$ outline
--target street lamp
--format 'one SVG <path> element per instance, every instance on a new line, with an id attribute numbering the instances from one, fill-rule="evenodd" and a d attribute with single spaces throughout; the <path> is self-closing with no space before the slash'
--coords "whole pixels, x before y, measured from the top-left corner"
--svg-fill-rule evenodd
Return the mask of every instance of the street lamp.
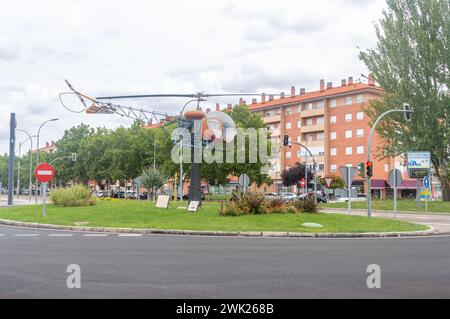
<path id="1" fill-rule="evenodd" d="M 32 181 L 32 159 L 33 141 L 32 137 L 38 137 L 36 136 L 37 135 L 33 136 L 29 133 L 26 131 L 22 129 L 17 129 L 17 131 L 19 131 L 28 135 L 28 139 L 30 140 L 29 162 L 29 202 L 31 202 Z M 23 143 L 22 141 L 21 145 Z M 19 182 L 18 183 L 19 185 Z"/>
<path id="2" fill-rule="evenodd" d="M 37 137 L 37 148 L 36 153 L 37 151 L 36 160 L 36 165 L 39 165 L 39 143 L 40 131 L 41 129 L 46 123 L 59 120 L 58 118 L 54 118 L 46 121 L 41 124 L 38 130 Z M 37 189 L 38 183 L 37 178 L 35 184 L 36 184 L 35 197 L 35 201 L 37 205 Z"/>

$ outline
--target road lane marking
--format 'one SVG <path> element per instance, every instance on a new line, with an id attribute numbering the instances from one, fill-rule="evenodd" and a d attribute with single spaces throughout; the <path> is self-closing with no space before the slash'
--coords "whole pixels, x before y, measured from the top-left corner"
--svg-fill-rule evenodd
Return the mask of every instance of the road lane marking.
<path id="1" fill-rule="evenodd" d="M 48 234 L 49 237 L 70 237 L 74 235 L 72 234 L 66 234 L 60 233 L 62 234 Z"/>
<path id="2" fill-rule="evenodd" d="M 15 237 L 35 237 L 39 236 L 39 234 L 14 234 Z"/>
<path id="3" fill-rule="evenodd" d="M 109 235 L 110 234 L 83 234 L 83 236 L 88 237 L 105 237 Z"/>
<path id="4" fill-rule="evenodd" d="M 140 237 L 143 235 L 141 234 L 118 234 L 119 237 Z"/>

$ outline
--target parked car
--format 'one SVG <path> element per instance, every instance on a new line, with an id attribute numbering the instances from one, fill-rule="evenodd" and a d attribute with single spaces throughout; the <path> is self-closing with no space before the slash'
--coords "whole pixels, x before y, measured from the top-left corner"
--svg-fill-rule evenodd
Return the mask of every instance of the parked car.
<path id="1" fill-rule="evenodd" d="M 271 200 L 276 198 L 280 198 L 280 196 L 276 193 L 265 193 L 264 196 L 267 200 Z"/>
<path id="2" fill-rule="evenodd" d="M 321 191 L 317 191 L 316 194 L 317 202 L 320 203 L 327 203 L 328 201 L 328 197 Z M 305 193 L 298 196 L 298 200 L 299 198 L 300 200 L 308 197 L 314 197 L 314 192 L 307 192 L 309 193 Z"/>
<path id="3" fill-rule="evenodd" d="M 298 199 L 297 195 L 295 193 L 289 192 L 285 192 L 287 193 L 280 193 L 280 197 L 286 201 L 294 201 Z"/>
<path id="4" fill-rule="evenodd" d="M 354 202 L 360 202 L 367 201 L 367 195 L 365 194 L 357 194 L 357 197 L 351 197 L 351 201 Z M 341 197 L 336 200 L 339 202 L 348 202 L 348 197 Z"/>

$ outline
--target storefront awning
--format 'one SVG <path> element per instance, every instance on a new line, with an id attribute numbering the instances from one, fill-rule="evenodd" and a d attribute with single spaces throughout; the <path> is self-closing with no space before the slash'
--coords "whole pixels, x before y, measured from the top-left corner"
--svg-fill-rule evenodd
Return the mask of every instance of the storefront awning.
<path id="1" fill-rule="evenodd" d="M 373 179 L 371 181 L 371 188 L 374 189 L 384 189 L 388 187 L 389 187 L 385 180 Z"/>

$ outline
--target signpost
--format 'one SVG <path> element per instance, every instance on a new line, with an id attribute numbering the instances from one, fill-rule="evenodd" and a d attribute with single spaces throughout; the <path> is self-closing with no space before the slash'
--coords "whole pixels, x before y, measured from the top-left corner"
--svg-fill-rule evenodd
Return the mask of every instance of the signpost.
<path id="1" fill-rule="evenodd" d="M 47 216 L 46 215 L 46 201 L 47 183 L 53 179 L 55 172 L 53 167 L 49 164 L 45 163 L 40 163 L 35 169 L 34 174 L 37 180 L 41 183 L 42 191 L 42 201 L 43 205 L 42 210 L 43 217 Z"/>
<path id="2" fill-rule="evenodd" d="M 429 176 L 426 176 L 423 180 L 423 185 L 426 190 L 425 197 L 425 210 L 428 211 L 428 192 L 430 188 L 431 185 Z"/>
<path id="3" fill-rule="evenodd" d="M 397 218 L 397 189 L 401 184 L 403 180 L 402 181 L 402 176 L 400 170 L 396 169 L 392 169 L 389 175 L 389 182 L 394 192 L 394 218 Z"/>
<path id="4" fill-rule="evenodd" d="M 250 179 L 249 179 L 248 175 L 244 174 L 241 174 L 239 177 L 239 184 L 241 188 L 242 188 L 244 193 L 246 192 L 246 188 L 248 187 L 250 183 Z"/>
<path id="5" fill-rule="evenodd" d="M 329 188 L 331 187 L 331 184 L 333 180 L 332 178 L 325 178 L 325 182 L 328 189 Z"/>
<path id="6" fill-rule="evenodd" d="M 355 176 L 358 169 L 357 167 L 350 167 L 344 166 L 346 167 L 340 167 L 340 173 L 346 184 L 348 189 L 348 214 L 351 214 L 351 186 Z"/>
<path id="7" fill-rule="evenodd" d="M 431 164 L 431 156 L 430 152 L 424 151 L 426 152 L 407 152 L 407 168 L 409 177 L 417 179 L 416 197 L 418 209 L 420 209 L 421 203 L 421 179 L 429 175 L 430 168 Z"/>

